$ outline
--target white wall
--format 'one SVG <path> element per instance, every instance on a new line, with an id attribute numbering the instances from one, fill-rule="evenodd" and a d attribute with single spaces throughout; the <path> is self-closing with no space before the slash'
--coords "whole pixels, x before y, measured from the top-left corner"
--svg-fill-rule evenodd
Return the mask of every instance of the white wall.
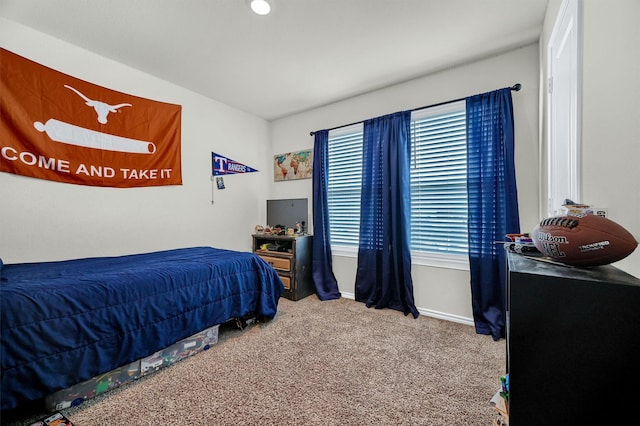
<path id="1" fill-rule="evenodd" d="M 401 110 L 411 109 L 481 93 L 521 83 L 523 87 L 520 92 L 513 92 L 516 150 L 516 163 L 519 203 L 522 231 L 531 231 L 538 221 L 538 127 L 539 67 L 538 44 L 536 43 L 506 53 L 475 62 L 458 66 L 438 73 L 293 116 L 274 121 L 272 125 L 272 144 L 274 153 L 285 152 L 313 147 L 313 138 L 308 132 L 354 122 Z M 471 322 L 472 315 L 469 271 L 414 265 L 412 272 L 416 305 L 422 313 L 463 322 Z M 334 255 L 334 270 L 341 292 L 348 297 L 353 297 L 355 289 L 356 258 Z M 291 196 L 312 198 L 311 180 L 272 183 L 271 193 L 275 198 Z"/>
<path id="2" fill-rule="evenodd" d="M 640 44 L 640 27 L 637 22 L 640 12 L 640 3 L 636 0 L 614 0 L 605 2 L 598 0 L 581 0 L 583 33 L 582 70 L 582 128 L 582 199 L 575 201 L 600 207 L 607 207 L 611 219 L 620 224 L 640 240 L 640 102 L 640 57 L 638 51 Z M 562 8 L 562 0 L 549 0 L 541 42 L 541 81 L 547 81 L 547 65 L 546 54 L 548 42 L 555 22 Z M 542 158 L 541 177 L 546 175 L 547 122 L 546 93 L 541 93 L 542 125 L 540 134 Z M 613 265 L 640 278 L 640 247 L 628 257 Z M 540 206 L 546 206 L 546 180 L 541 187 Z"/>
<path id="3" fill-rule="evenodd" d="M 80 186 L 0 173 L 0 258 L 6 263 L 57 260 L 88 256 L 116 255 L 188 246 L 203 245 L 250 251 L 253 227 L 263 219 L 268 182 L 272 177 L 269 123 L 192 92 L 10 21 L 0 18 L 0 46 L 56 70 L 111 89 L 155 100 L 182 105 L 182 158 L 183 186 L 120 189 Z M 259 172 L 225 177 L 226 190 L 215 190 L 212 205 L 211 158 L 212 151 L 258 169 Z"/>

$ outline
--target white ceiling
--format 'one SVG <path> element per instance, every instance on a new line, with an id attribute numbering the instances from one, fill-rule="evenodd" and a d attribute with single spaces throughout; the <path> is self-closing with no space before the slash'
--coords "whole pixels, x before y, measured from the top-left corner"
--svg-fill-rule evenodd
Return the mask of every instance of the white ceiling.
<path id="1" fill-rule="evenodd" d="M 266 16 L 253 15 L 246 0 L 0 0 L 0 16 L 9 19 L 252 114 L 271 120 L 331 103 L 428 74 L 479 58 L 531 43 L 539 39 L 548 0 L 270 0 L 273 12 Z"/>

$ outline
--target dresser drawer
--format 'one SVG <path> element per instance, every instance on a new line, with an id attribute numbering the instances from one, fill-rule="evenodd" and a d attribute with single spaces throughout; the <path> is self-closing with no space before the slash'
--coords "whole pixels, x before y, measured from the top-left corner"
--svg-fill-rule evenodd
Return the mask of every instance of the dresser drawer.
<path id="1" fill-rule="evenodd" d="M 291 278 L 288 276 L 279 275 L 280 278 L 286 290 L 290 290 L 291 288 Z"/>
<path id="2" fill-rule="evenodd" d="M 271 265 L 274 269 L 284 271 L 291 271 L 291 259 L 287 258 L 283 258 L 260 255 L 267 263 Z"/>

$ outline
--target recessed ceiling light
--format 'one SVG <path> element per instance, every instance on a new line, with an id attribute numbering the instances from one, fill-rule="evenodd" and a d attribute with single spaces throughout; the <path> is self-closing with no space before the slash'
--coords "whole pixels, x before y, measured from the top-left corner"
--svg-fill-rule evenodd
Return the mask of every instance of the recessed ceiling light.
<path id="1" fill-rule="evenodd" d="M 267 1 L 265 0 L 252 0 L 251 3 L 251 8 L 256 14 L 261 15 L 267 15 L 270 11 L 271 7 Z"/>

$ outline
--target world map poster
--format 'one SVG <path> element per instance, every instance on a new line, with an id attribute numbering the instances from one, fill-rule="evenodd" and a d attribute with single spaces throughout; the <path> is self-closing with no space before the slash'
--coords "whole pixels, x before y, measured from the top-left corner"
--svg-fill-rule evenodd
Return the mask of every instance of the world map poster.
<path id="1" fill-rule="evenodd" d="M 313 175 L 312 165 L 313 167 L 313 151 L 310 149 L 302 151 L 292 152 L 282 154 L 274 155 L 274 181 L 296 180 L 299 179 L 311 178 Z"/>

